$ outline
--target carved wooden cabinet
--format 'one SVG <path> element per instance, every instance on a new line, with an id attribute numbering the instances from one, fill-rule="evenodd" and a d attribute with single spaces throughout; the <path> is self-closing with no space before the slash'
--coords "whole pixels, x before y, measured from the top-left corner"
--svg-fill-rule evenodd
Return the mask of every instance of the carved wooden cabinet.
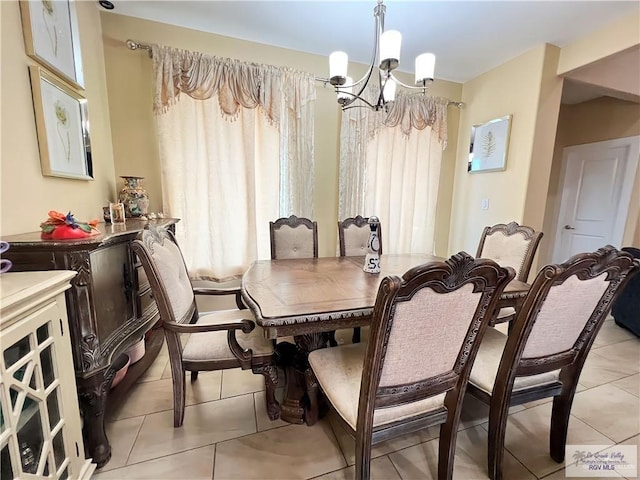
<path id="1" fill-rule="evenodd" d="M 85 459 L 71 349 L 71 344 L 64 293 L 70 287 L 69 282 L 77 273 L 68 271 L 5 273 L 0 278 L 1 303 L 0 328 L 1 355 L 0 360 L 0 467 L 2 479 L 24 478 L 89 479 L 96 465 Z"/>
<path id="2" fill-rule="evenodd" d="M 8 236 L 2 239 L 10 243 L 10 249 L 3 255 L 14 263 L 11 271 L 57 270 L 72 270 L 77 272 L 66 295 L 77 387 L 82 416 L 86 450 L 99 467 L 108 462 L 112 452 L 104 431 L 104 414 L 115 370 L 110 367 L 115 360 L 151 329 L 158 319 L 158 311 L 142 268 L 130 248 L 131 241 L 149 224 L 174 229 L 178 219 L 162 219 L 151 221 L 128 218 L 126 224 L 99 224 L 101 235 L 79 240 L 41 240 L 39 232 Z M 123 382 L 112 391 L 120 393 L 135 381 L 134 376 L 139 376 L 157 355 L 163 340 L 162 333 L 159 329 L 151 345 L 147 344 L 147 353 L 144 359 L 134 365 Z"/>

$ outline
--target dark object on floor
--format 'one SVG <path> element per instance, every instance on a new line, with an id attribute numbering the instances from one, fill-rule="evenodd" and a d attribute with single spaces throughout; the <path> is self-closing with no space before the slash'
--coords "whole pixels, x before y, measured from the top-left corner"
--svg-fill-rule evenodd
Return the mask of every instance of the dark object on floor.
<path id="1" fill-rule="evenodd" d="M 629 280 L 627 284 L 614 302 L 612 309 L 612 314 L 617 325 L 630 331 L 640 338 L 640 274 L 637 274 Z M 630 253 L 635 258 L 640 258 L 640 249 L 632 247 L 625 247 L 620 250 Z"/>

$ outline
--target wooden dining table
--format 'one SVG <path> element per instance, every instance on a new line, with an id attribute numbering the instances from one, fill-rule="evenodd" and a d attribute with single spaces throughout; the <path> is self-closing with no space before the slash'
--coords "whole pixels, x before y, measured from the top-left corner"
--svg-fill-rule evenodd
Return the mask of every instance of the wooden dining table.
<path id="1" fill-rule="evenodd" d="M 313 350 L 326 347 L 333 331 L 340 329 L 369 325 L 371 319 L 379 285 L 384 277 L 391 275 L 401 276 L 412 267 L 434 261 L 443 261 L 443 258 L 424 254 L 386 254 L 381 256 L 381 273 L 371 274 L 363 271 L 364 257 L 333 257 L 275 260 L 257 260 L 245 273 L 242 280 L 242 298 L 269 339 L 293 337 L 295 344 L 288 342 L 278 342 L 276 349 L 279 364 L 285 368 L 287 382 L 284 400 L 281 405 L 281 418 L 291 423 L 304 423 L 306 403 L 304 372 L 308 366 L 307 355 Z M 521 305 L 530 285 L 513 279 L 505 289 L 499 300 L 498 308 L 510 306 L 517 308 Z"/>

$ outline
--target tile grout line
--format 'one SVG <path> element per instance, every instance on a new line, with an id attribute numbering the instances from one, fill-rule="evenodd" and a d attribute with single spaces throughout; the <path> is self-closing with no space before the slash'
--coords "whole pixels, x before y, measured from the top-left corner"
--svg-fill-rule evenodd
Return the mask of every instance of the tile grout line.
<path id="1" fill-rule="evenodd" d="M 130 448 L 125 461 L 125 465 L 123 466 L 127 466 L 129 459 L 137 441 L 139 437 L 143 425 L 146 420 L 146 415 L 145 415 L 137 430 L 134 440 L 132 443 L 131 448 Z"/>
<path id="2" fill-rule="evenodd" d="M 218 398 L 197 403 L 187 405 L 185 401 L 185 408 L 194 406 L 201 405 L 218 401 L 240 397 L 248 395 L 253 395 L 257 393 L 263 392 L 265 390 L 259 390 L 254 392 L 248 392 L 231 396 Z M 167 412 L 165 411 L 173 410 L 173 406 L 169 408 L 148 412 L 138 415 L 134 415 L 126 417 L 119 418 L 107 421 L 107 423 L 114 423 L 122 420 L 126 420 L 143 416 L 154 415 L 152 414 Z"/>
<path id="3" fill-rule="evenodd" d="M 214 480 L 215 474 L 215 462 L 217 449 L 217 445 L 215 442 L 213 445 L 214 450 L 213 453 L 212 471 L 211 476 L 211 480 Z"/>
<path id="4" fill-rule="evenodd" d="M 214 442 L 208 444 L 197 446 L 183 450 L 175 452 L 170 454 L 152 458 L 128 464 L 109 470 L 102 472 L 97 472 L 97 474 L 106 473 L 112 473 L 116 471 L 133 466 L 137 466 L 149 462 L 153 462 L 171 457 L 202 448 L 214 446 L 214 457 L 215 455 L 215 446 L 220 442 Z"/>
<path id="5" fill-rule="evenodd" d="M 585 420 L 572 413 L 571 415 L 580 421 L 584 423 L 606 438 L 613 442 L 613 445 L 615 445 L 619 442 L 617 442 L 609 436 L 603 432 L 602 432 Z M 598 388 L 603 386 L 608 385 L 621 392 L 634 396 L 636 396 L 614 385 L 608 383 L 592 388 Z M 638 432 L 630 437 L 630 438 L 636 435 L 640 432 Z M 583 392 L 577 392 L 576 395 L 578 394 Z"/>
<path id="6" fill-rule="evenodd" d="M 393 461 L 389 455 L 388 453 L 386 456 L 394 469 L 397 473 L 399 478 L 402 479 L 404 479 L 403 478 L 398 468 Z M 455 467 L 455 455 L 454 457 L 454 469 Z"/>

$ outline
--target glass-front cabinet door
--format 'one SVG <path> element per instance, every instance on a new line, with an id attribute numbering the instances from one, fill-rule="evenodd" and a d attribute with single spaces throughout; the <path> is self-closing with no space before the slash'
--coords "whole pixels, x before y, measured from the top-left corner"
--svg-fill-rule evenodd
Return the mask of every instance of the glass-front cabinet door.
<path id="1" fill-rule="evenodd" d="M 50 301 L 31 310 L 30 314 L 1 332 L 0 429 L 0 462 L 1 480 L 9 479 L 50 478 L 58 479 L 79 478 L 83 472 L 79 471 L 85 461 L 81 441 L 78 437 L 80 419 L 77 404 L 74 374 L 63 293 L 57 298 L 63 302 Z"/>

